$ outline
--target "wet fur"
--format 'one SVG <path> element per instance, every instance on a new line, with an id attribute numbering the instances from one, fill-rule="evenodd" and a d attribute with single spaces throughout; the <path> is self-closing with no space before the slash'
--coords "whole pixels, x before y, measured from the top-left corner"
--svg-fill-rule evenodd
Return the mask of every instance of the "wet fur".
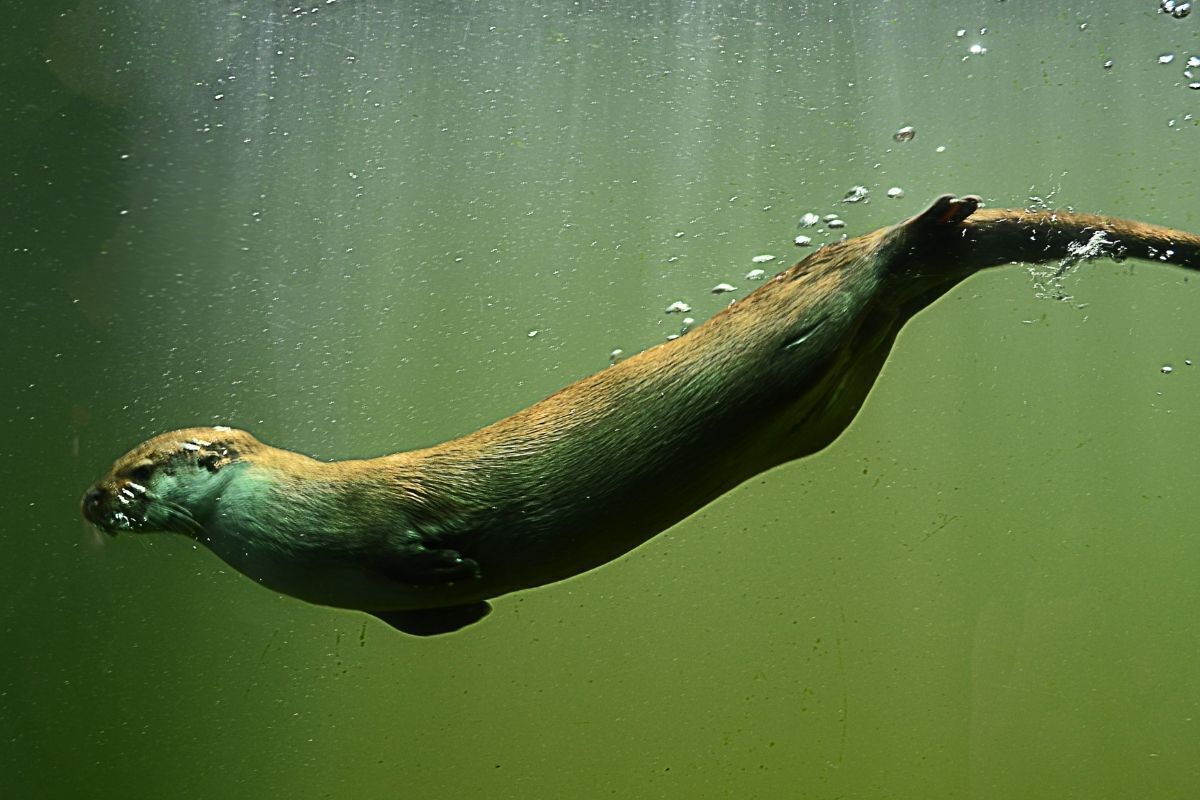
<path id="1" fill-rule="evenodd" d="M 1200 269 L 1200 237 L 1158 226 L 1086 214 L 978 209 L 978 199 L 943 196 L 917 218 L 822 248 L 688 334 L 594 374 L 503 420 L 440 446 L 367 460 L 323 462 L 263 444 L 244 432 L 201 428 L 164 434 L 127 453 L 84 499 L 84 516 L 111 531 L 116 498 L 137 464 L 178 462 L 181 442 L 201 440 L 210 459 L 227 456 L 215 470 L 191 449 L 179 465 L 215 499 L 204 501 L 172 496 L 167 489 L 186 488 L 189 478 L 164 486 L 162 499 L 188 509 L 192 520 L 162 528 L 192 535 L 244 573 L 273 588 L 312 602 L 371 611 L 408 632 L 426 634 L 454 630 L 487 614 L 485 599 L 570 577 L 617 558 L 761 471 L 824 449 L 844 431 L 863 404 L 899 331 L 912 316 L 979 269 L 1015 262 L 1051 262 L 1068 256 L 1068 247 L 1102 230 L 1131 256 Z"/>

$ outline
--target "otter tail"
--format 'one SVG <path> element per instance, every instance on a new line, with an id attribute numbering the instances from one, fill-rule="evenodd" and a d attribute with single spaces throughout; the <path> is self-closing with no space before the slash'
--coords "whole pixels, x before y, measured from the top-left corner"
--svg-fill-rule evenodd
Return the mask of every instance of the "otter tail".
<path id="1" fill-rule="evenodd" d="M 1192 270 L 1200 270 L 1200 236 L 1157 225 L 1098 215 L 1059 211 L 1031 211 L 1016 209 L 980 209 L 957 221 L 962 235 L 952 235 L 941 240 L 965 272 L 1016 262 L 1039 263 L 1056 260 L 1066 263 L 1107 255 L 1119 259 L 1129 257 L 1173 264 Z"/>

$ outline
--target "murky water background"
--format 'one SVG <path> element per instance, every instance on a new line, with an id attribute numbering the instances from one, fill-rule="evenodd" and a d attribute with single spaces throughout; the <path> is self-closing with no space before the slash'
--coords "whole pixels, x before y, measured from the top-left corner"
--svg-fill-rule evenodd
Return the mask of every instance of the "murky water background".
<path id="1" fill-rule="evenodd" d="M 975 277 L 910 324 L 858 422 L 829 452 L 762 476 L 621 561 L 567 583 L 500 600 L 486 622 L 451 638 L 408 639 L 361 615 L 310 607 L 259 588 L 181 538 L 101 540 L 77 518 L 78 496 L 127 447 L 166 428 L 221 422 L 246 427 L 269 442 L 328 458 L 428 445 L 499 418 L 679 329 L 663 309 L 681 299 L 701 321 L 730 299 L 707 290 L 727 281 L 745 295 L 755 255 L 780 269 L 804 253 L 792 244 L 802 213 L 840 213 L 852 235 L 903 219 L 940 192 L 979 193 L 997 207 L 1049 203 L 1200 230 L 1200 92 L 1188 89 L 1200 15 L 1174 19 L 1148 1 L 1059 5 L 1010 2 L 734 3 L 107 3 L 31 4 L 4 19 L 2 248 L 4 551 L 0 608 L 0 792 L 6 797 L 141 797 L 1184 798 L 1200 793 L 1200 543 L 1194 515 L 1200 445 L 1200 289 L 1172 268 L 1096 261 L 1068 279 L 1072 303 L 1039 299 L 1023 266 Z M 856 184 L 871 191 L 864 203 L 837 203 Z"/>

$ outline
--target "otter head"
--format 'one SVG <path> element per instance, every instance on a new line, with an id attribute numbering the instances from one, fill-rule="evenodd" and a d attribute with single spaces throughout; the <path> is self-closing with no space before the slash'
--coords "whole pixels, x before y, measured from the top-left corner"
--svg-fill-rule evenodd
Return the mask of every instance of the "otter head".
<path id="1" fill-rule="evenodd" d="M 197 536 L 222 490 L 236 471 L 236 465 L 261 444 L 247 432 L 223 427 L 183 429 L 162 434 L 146 441 L 118 459 L 108 473 L 87 490 L 81 502 L 81 511 L 85 518 L 110 535 L 123 531 L 144 532 L 174 532 Z"/>

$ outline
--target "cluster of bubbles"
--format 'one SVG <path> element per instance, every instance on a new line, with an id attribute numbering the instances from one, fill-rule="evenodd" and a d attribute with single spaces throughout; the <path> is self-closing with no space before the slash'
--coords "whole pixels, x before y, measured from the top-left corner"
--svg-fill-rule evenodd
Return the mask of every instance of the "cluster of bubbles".
<path id="1" fill-rule="evenodd" d="M 801 247 L 812 246 L 815 235 L 829 235 L 846 227 L 846 223 L 839 214 L 829 213 L 822 215 L 809 211 L 800 216 L 797 227 L 814 230 L 794 237 L 794 244 Z M 692 312 L 692 306 L 683 300 L 675 300 L 664 309 L 664 314 L 675 314 L 683 316 L 680 332 L 670 334 L 666 339 L 673 340 L 688 332 L 696 321 L 688 315 Z M 854 185 L 846 191 L 840 202 L 847 204 L 856 204 L 868 201 L 871 190 L 862 185 Z M 720 282 L 709 290 L 711 294 L 719 295 L 736 292 L 738 287 L 728 282 Z M 746 272 L 743 278 L 748 281 L 760 281 L 767 277 L 766 269 L 755 267 Z M 915 130 L 909 125 L 894 133 L 895 141 L 910 141 L 915 134 Z M 777 256 L 769 253 L 752 256 L 751 261 L 754 265 L 767 264 L 776 260 Z M 904 191 L 899 187 L 890 187 L 885 196 L 894 199 L 903 197 Z M 610 353 L 610 364 L 616 363 L 624 353 L 618 349 Z M 677 239 L 683 233 L 676 233 Z M 847 238 L 842 233 L 840 239 Z"/>
<path id="2" fill-rule="evenodd" d="M 1175 18 L 1180 19 L 1189 15 L 1191 11 L 1191 2 L 1176 2 L 1176 0 L 1161 0 L 1159 7 L 1159 12 L 1169 14 Z"/>

